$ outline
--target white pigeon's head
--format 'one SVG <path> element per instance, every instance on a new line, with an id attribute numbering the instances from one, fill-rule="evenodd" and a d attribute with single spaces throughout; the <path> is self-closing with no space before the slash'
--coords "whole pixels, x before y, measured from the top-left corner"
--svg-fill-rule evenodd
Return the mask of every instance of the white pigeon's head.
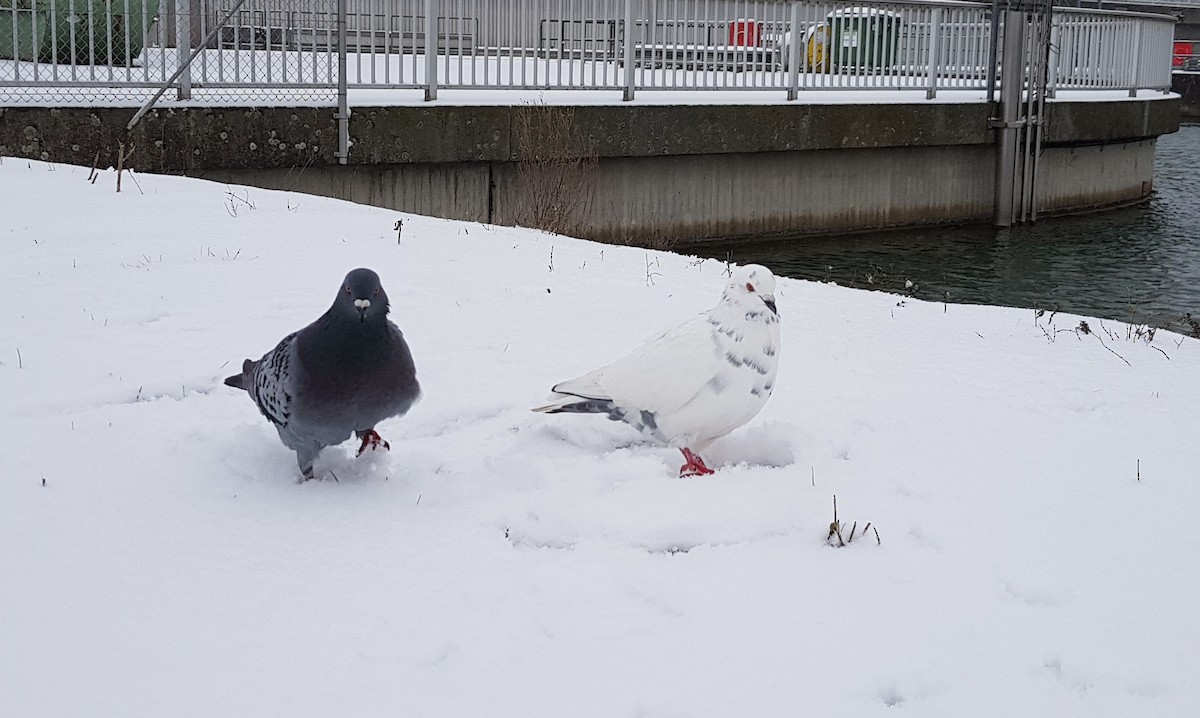
<path id="1" fill-rule="evenodd" d="M 760 300 L 772 314 L 777 315 L 775 300 L 775 292 L 776 280 L 772 272 L 764 266 L 751 264 L 740 267 L 734 270 L 730 281 L 727 285 L 724 294 L 726 301 L 734 302 L 746 308 L 758 308 Z"/>

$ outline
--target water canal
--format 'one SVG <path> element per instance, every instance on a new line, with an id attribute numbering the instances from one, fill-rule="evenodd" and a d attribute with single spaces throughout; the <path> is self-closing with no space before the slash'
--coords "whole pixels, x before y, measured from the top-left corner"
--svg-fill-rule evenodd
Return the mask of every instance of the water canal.
<path id="1" fill-rule="evenodd" d="M 1153 197 L 1142 205 L 1093 214 L 1044 219 L 1030 225 L 1000 231 L 985 225 L 898 230 L 831 237 L 694 246 L 683 250 L 723 259 L 729 251 L 738 263 L 761 262 L 781 275 L 900 293 L 931 300 L 1048 309 L 1161 327 L 1200 336 L 1200 324 L 1192 324 L 1187 315 L 1200 321 L 1200 125 L 1185 125 L 1176 133 L 1158 138 Z"/>

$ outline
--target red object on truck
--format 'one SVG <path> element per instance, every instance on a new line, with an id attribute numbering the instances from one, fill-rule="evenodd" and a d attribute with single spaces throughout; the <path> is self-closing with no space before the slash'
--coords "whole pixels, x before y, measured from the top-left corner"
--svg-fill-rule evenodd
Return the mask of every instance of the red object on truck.
<path id="1" fill-rule="evenodd" d="M 729 44 L 735 46 L 756 46 L 759 44 L 760 24 L 757 20 L 735 20 L 730 23 L 729 28 Z"/>
<path id="2" fill-rule="evenodd" d="M 1175 41 L 1173 47 L 1172 68 L 1181 68 L 1184 64 L 1186 59 L 1195 54 L 1195 43 L 1191 41 Z"/>

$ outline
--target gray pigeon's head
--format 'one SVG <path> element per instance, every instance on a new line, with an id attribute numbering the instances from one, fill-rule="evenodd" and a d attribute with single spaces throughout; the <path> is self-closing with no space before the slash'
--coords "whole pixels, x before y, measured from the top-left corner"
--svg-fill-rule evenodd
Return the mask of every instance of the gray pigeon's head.
<path id="1" fill-rule="evenodd" d="M 370 269 L 360 268 L 352 271 L 346 276 L 333 307 L 333 312 L 343 319 L 363 322 L 384 320 L 389 310 L 388 298 L 381 285 L 378 275 Z"/>
<path id="2" fill-rule="evenodd" d="M 726 287 L 724 295 L 727 300 L 742 304 L 748 303 L 756 307 L 760 300 L 773 314 L 777 314 L 775 299 L 776 280 L 772 272 L 767 268 L 760 265 L 751 264 L 737 268 L 733 273 L 730 281 Z"/>

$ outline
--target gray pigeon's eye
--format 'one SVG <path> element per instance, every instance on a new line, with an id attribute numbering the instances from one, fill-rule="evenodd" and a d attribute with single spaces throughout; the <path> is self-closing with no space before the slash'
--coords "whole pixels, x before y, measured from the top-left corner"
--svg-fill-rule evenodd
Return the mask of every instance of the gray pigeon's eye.
<path id="1" fill-rule="evenodd" d="M 352 289 L 348 286 L 344 286 L 344 290 L 348 295 L 352 294 Z"/>
<path id="2" fill-rule="evenodd" d="M 745 284 L 747 291 L 751 292 L 751 293 L 755 292 L 755 287 L 750 283 Z"/>
<path id="3" fill-rule="evenodd" d="M 381 289 L 377 287 L 374 291 L 373 294 L 373 296 L 377 296 L 379 294 L 380 290 Z"/>

